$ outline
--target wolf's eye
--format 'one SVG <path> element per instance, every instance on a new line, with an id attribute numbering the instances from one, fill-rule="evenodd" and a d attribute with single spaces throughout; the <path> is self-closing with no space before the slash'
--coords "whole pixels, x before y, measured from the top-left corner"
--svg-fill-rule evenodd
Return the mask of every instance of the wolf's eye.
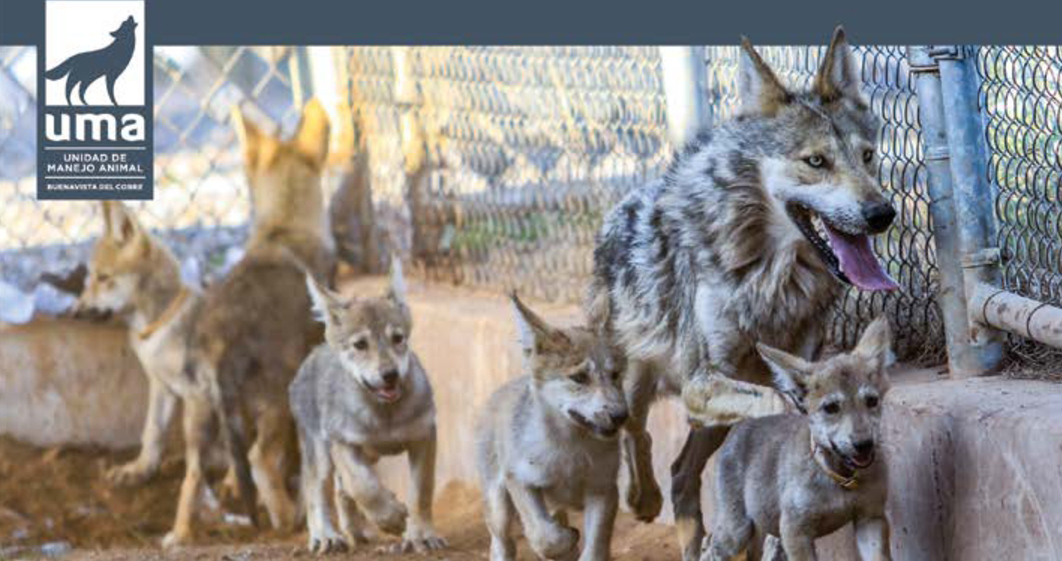
<path id="1" fill-rule="evenodd" d="M 585 385 L 589 383 L 590 379 L 588 374 L 585 370 L 581 370 L 570 376 L 569 377 L 570 380 L 577 384 L 581 385 Z"/>
<path id="2" fill-rule="evenodd" d="M 392 344 L 397 346 L 403 344 L 405 341 L 405 336 L 401 333 L 394 333 L 391 337 Z"/>
<path id="3" fill-rule="evenodd" d="M 816 154 L 808 157 L 803 160 L 809 166 L 816 169 L 820 169 L 825 167 L 827 163 L 826 158 L 820 155 Z"/>
<path id="4" fill-rule="evenodd" d="M 828 415 L 832 415 L 836 414 L 840 412 L 840 405 L 836 402 L 830 402 L 825 404 L 821 408 L 821 410 Z"/>
<path id="5" fill-rule="evenodd" d="M 867 408 L 872 409 L 876 408 L 879 404 L 879 397 L 874 395 L 870 395 L 865 398 L 865 403 Z"/>
<path id="6" fill-rule="evenodd" d="M 367 350 L 369 345 L 367 339 L 362 338 L 355 341 L 353 345 L 356 350 L 363 351 Z"/>
<path id="7" fill-rule="evenodd" d="M 97 275 L 97 282 L 104 283 L 108 282 L 111 279 L 110 275 L 101 273 Z"/>
<path id="8" fill-rule="evenodd" d="M 873 161 L 876 152 L 872 149 L 865 149 L 863 153 L 863 161 L 868 164 Z"/>

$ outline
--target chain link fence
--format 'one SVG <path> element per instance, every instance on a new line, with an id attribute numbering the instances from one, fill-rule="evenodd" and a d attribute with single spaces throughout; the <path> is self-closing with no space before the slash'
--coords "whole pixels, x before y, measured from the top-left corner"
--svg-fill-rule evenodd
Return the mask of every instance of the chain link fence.
<path id="1" fill-rule="evenodd" d="M 186 272 L 197 280 L 211 281 L 234 259 L 233 249 L 241 246 L 250 209 L 235 133 L 229 122 L 232 108 L 238 105 L 266 130 L 293 130 L 300 112 L 292 76 L 297 76 L 296 49 L 285 47 L 159 47 L 154 50 L 155 200 L 148 202 L 131 202 L 143 224 L 161 235 L 186 266 Z M 36 201 L 36 50 L 31 47 L 2 47 L 0 55 L 0 133 L 0 277 L 24 290 L 31 290 L 41 272 L 67 270 L 86 259 L 90 239 L 99 232 L 98 204 L 80 201 Z"/>
<path id="2" fill-rule="evenodd" d="M 675 148 L 668 139 L 660 50 L 652 47 L 343 47 L 336 51 L 354 137 L 372 199 L 371 215 L 383 249 L 412 260 L 426 278 L 495 290 L 516 289 L 535 298 L 580 303 L 590 272 L 594 237 L 604 215 L 626 192 L 662 174 Z M 308 88 L 298 80 L 304 72 L 300 49 L 283 47 L 160 47 L 155 50 L 156 200 L 138 209 L 150 227 L 162 232 L 183 258 L 195 257 L 210 269 L 242 242 L 250 208 L 230 119 L 231 106 L 240 104 L 266 129 L 291 131 Z M 1062 164 L 1062 97 L 1058 92 L 1062 55 L 1055 47 L 975 47 L 989 175 L 998 192 L 996 209 L 1005 288 L 1057 305 L 1062 299 L 1062 204 L 1058 190 Z M 878 176 L 900 215 L 888 234 L 875 239 L 876 249 L 902 290 L 888 294 L 848 291 L 830 319 L 831 333 L 836 342 L 848 345 L 868 321 L 883 311 L 904 327 L 897 354 L 905 358 L 940 363 L 944 353 L 942 317 L 935 296 L 938 284 L 917 101 L 905 53 L 902 47 L 879 46 L 857 48 L 864 90 L 883 123 Z M 35 51 L 31 48 L 0 48 L 0 213 L 0 276 L 25 288 L 42 272 L 83 259 L 87 239 L 98 231 L 95 204 L 35 201 Z M 736 107 L 737 47 L 706 47 L 704 90 L 712 121 L 729 117 Z M 788 85 L 804 86 L 816 70 L 824 47 L 766 47 L 760 52 Z"/>
<path id="3" fill-rule="evenodd" d="M 1002 289 L 1055 306 L 1062 304 L 1062 83 L 1062 50 L 1058 47 L 984 46 L 976 50 L 976 67 L 979 78 L 979 102 L 985 133 L 988 175 L 995 189 L 995 209 L 998 232 L 997 244 L 1001 251 Z M 1062 360 L 1062 351 L 1011 335 L 1010 346 L 1023 368 L 1042 366 L 1056 367 Z"/>

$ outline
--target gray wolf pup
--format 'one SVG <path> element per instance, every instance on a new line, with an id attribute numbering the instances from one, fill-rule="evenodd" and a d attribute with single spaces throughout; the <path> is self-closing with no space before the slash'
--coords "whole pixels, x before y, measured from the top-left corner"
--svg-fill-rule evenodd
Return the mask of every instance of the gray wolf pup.
<path id="1" fill-rule="evenodd" d="M 406 300 L 400 260 L 393 259 L 391 288 L 385 297 L 346 299 L 318 284 L 309 274 L 306 279 L 316 314 L 324 323 L 327 343 L 318 346 L 303 364 L 288 393 L 302 451 L 302 489 L 307 513 L 310 551 L 317 553 L 346 550 L 348 539 L 351 544 L 369 541 L 364 515 L 386 533 L 404 534 L 397 551 L 424 551 L 442 549 L 447 543 L 435 533 L 432 520 L 436 442 L 435 410 L 432 389 L 424 369 L 408 343 L 413 321 Z M 407 509 L 380 482 L 372 466 L 381 455 L 393 455 L 407 453 L 412 477 L 413 514 L 407 525 Z M 332 478 L 341 535 L 332 524 L 326 488 Z"/>
<path id="2" fill-rule="evenodd" d="M 476 425 L 476 455 L 486 507 L 487 524 L 491 534 L 490 561 L 514 561 L 515 544 L 510 531 L 517 512 L 532 549 L 544 559 L 573 559 L 579 539 L 579 532 L 567 526 L 565 508 L 584 510 L 584 543 L 579 559 L 583 561 L 603 561 L 609 559 L 611 538 L 618 502 L 617 479 L 620 457 L 617 435 L 629 415 L 619 380 L 624 368 L 623 355 L 592 331 L 584 328 L 558 329 L 547 324 L 513 296 L 526 374 L 509 382 L 492 395 Z"/>
<path id="3" fill-rule="evenodd" d="M 327 114 L 315 99 L 306 106 L 294 137 L 286 142 L 263 134 L 237 111 L 234 116 L 244 150 L 244 162 L 252 197 L 253 218 L 245 255 L 224 278 L 204 293 L 202 303 L 188 336 L 188 360 L 183 371 L 188 385 L 193 389 L 184 400 L 185 471 L 173 530 L 162 540 L 165 547 L 185 543 L 192 538 L 192 523 L 204 481 L 203 456 L 212 439 L 214 422 L 218 425 L 244 506 L 255 523 L 256 492 L 260 492 L 273 528 L 293 528 L 298 510 L 286 487 L 288 472 L 294 470 L 296 446 L 293 423 L 287 403 L 287 388 L 305 358 L 324 335 L 312 316 L 304 278 L 305 267 L 321 279 L 330 279 L 334 268 L 334 249 L 324 213 L 321 176 L 328 149 L 329 127 Z M 245 442 L 254 442 L 248 451 Z"/>
<path id="4" fill-rule="evenodd" d="M 145 229 L 126 206 L 117 201 L 104 201 L 102 205 L 104 232 L 93 246 L 86 285 L 75 307 L 76 316 L 91 310 L 111 313 L 123 317 L 129 331 L 129 344 L 140 361 L 149 383 L 149 404 L 141 438 L 141 448 L 136 460 L 108 470 L 108 477 L 116 483 L 127 485 L 143 483 L 157 472 L 164 449 L 164 438 L 178 400 L 193 391 L 184 375 L 184 367 L 188 359 L 187 340 L 192 324 L 200 309 L 201 294 L 181 281 L 178 261 L 168 249 Z"/>
<path id="5" fill-rule="evenodd" d="M 68 105 L 73 105 L 71 94 L 75 86 L 80 85 L 78 92 L 82 104 L 87 105 L 84 96 L 90 85 L 100 78 L 104 78 L 108 95 L 113 105 L 118 106 L 114 93 L 114 84 L 128 66 L 135 49 L 135 31 L 137 24 L 131 15 L 117 29 L 109 34 L 115 38 L 110 45 L 101 49 L 74 55 L 44 74 L 48 80 L 58 80 L 66 76 L 65 93 Z"/>
<path id="6" fill-rule="evenodd" d="M 884 461 L 875 461 L 879 447 L 882 400 L 890 385 L 885 370 L 890 356 L 890 338 L 887 320 L 878 317 L 866 330 L 853 351 L 814 363 L 764 344 L 756 346 L 773 372 L 778 387 L 792 397 L 804 415 L 780 415 L 747 420 L 735 425 L 720 450 L 716 465 L 716 512 L 712 531 L 700 561 L 727 561 L 748 548 L 748 559 L 760 559 L 763 539 L 769 534 L 780 537 L 782 548 L 790 561 L 812 561 L 817 558 L 814 541 L 854 521 L 860 559 L 864 561 L 889 561 L 889 526 L 884 513 L 887 485 Z"/>
<path id="7" fill-rule="evenodd" d="M 810 359 L 817 354 L 823 335 L 823 316 L 848 282 L 868 291 L 896 288 L 873 254 L 869 236 L 886 231 L 895 214 L 875 178 L 879 124 L 859 89 L 859 67 L 852 57 L 843 30 L 838 28 L 808 91 L 793 92 L 785 87 L 745 39 L 739 76 L 741 114 L 701 135 L 677 157 L 662 179 L 630 193 L 606 218 L 594 254 L 594 273 L 589 292 L 588 313 L 591 324 L 603 326 L 629 356 L 624 381 L 631 416 L 622 443 L 631 477 L 626 499 L 640 520 L 653 520 L 663 502 L 652 472 L 650 439 L 644 428 L 649 408 L 656 393 L 682 394 L 688 413 L 704 427 L 692 428 L 682 451 L 672 466 L 672 496 L 684 560 L 697 558 L 703 535 L 700 501 L 701 471 L 725 436 L 726 426 L 746 417 L 785 411 L 785 401 L 774 389 L 756 385 L 769 383 L 768 369 L 754 349 L 759 341 Z"/>

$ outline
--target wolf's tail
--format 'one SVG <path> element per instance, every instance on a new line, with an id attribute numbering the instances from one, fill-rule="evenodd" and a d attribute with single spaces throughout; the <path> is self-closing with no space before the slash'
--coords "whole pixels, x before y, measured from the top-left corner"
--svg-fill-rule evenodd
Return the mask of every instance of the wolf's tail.
<path id="1" fill-rule="evenodd" d="M 225 448 L 230 460 L 231 467 L 235 470 L 240 498 L 245 511 L 254 527 L 258 528 L 256 489 L 253 482 L 248 456 L 248 448 L 243 434 L 230 416 L 239 413 L 239 403 L 233 403 L 231 398 L 227 399 L 225 394 L 221 389 L 219 380 L 216 375 L 211 377 L 210 397 Z"/>
<path id="2" fill-rule="evenodd" d="M 52 69 L 45 72 L 45 77 L 50 80 L 56 80 L 60 79 L 68 74 L 72 65 L 72 57 Z"/>

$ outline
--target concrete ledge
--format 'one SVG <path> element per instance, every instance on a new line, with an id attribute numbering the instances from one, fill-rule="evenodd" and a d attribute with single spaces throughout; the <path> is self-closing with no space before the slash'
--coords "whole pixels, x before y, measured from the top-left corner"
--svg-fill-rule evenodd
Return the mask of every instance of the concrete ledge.
<path id="1" fill-rule="evenodd" d="M 885 436 L 891 474 L 889 512 L 893 527 L 893 554 L 897 561 L 1062 560 L 1062 385 L 990 378 L 961 381 L 938 380 L 934 371 L 901 369 L 893 374 L 895 386 L 886 401 Z M 136 444 L 146 399 L 146 381 L 120 329 L 78 322 L 51 320 L 20 327 L 0 327 L 0 431 L 39 445 L 94 444 L 117 447 Z M 439 413 L 438 484 L 451 480 L 475 481 L 472 430 L 477 410 L 495 388 L 521 371 L 510 304 L 503 295 L 413 282 L 409 285 L 414 324 L 411 339 L 434 385 Z M 684 417 L 676 401 L 659 402 L 650 417 L 656 474 L 666 496 L 670 487 L 669 464 L 679 452 L 687 430 Z M 821 559 L 854 559 L 850 530 L 820 541 Z M 381 474 L 399 490 L 405 489 L 409 474 L 403 458 L 382 461 Z M 548 319 L 562 324 L 580 321 L 578 308 L 532 303 Z M 343 284 L 344 294 L 377 295 L 385 289 L 383 278 L 366 278 Z M 705 517 L 711 518 L 710 482 L 704 481 Z M 670 505 L 665 505 L 662 522 L 670 521 Z"/>

